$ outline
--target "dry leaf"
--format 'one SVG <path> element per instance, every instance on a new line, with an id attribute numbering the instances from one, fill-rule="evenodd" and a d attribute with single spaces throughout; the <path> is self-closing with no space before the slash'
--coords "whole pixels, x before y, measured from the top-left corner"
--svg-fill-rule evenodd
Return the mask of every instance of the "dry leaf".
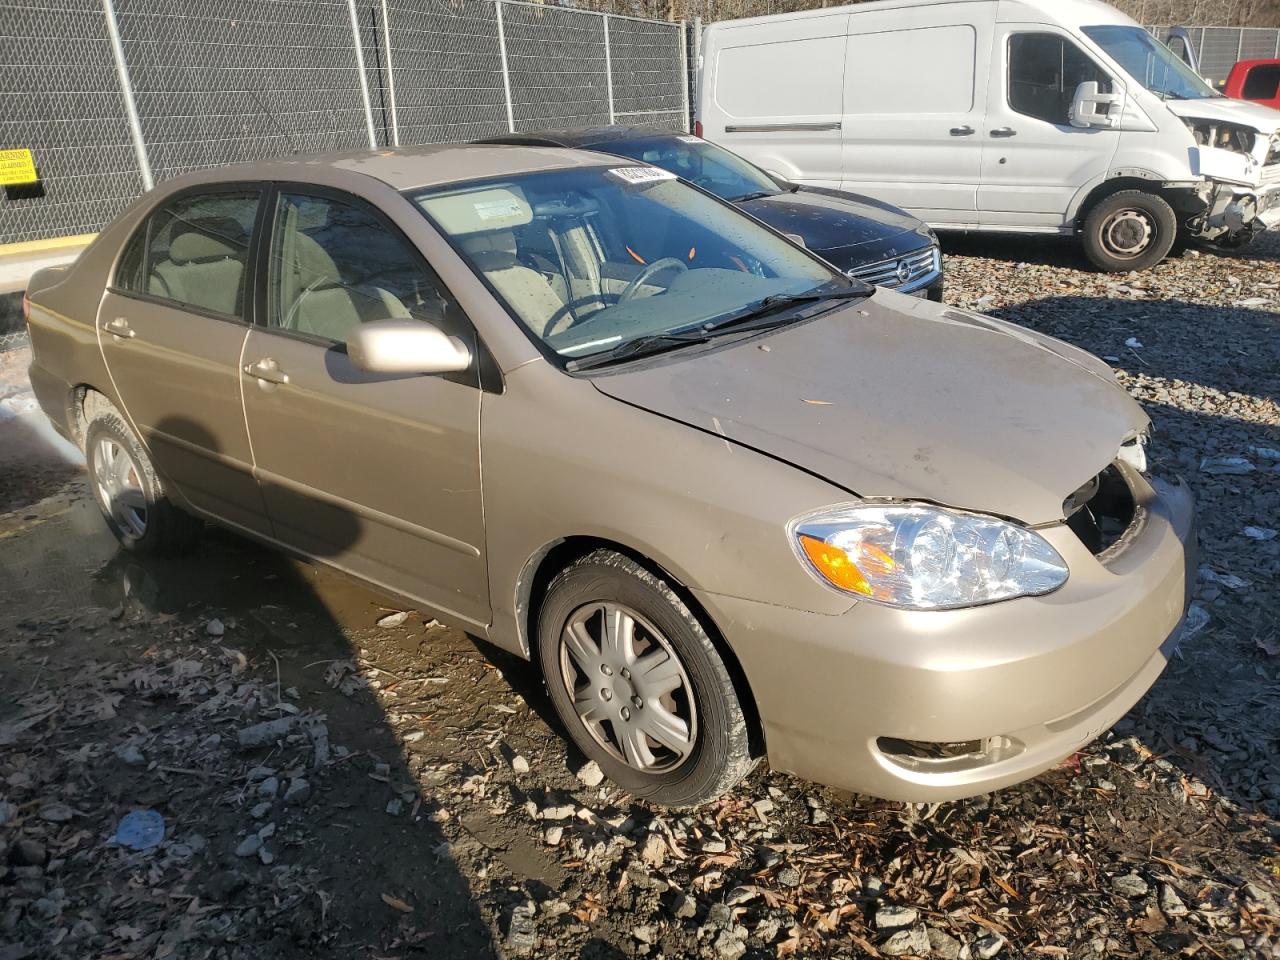
<path id="1" fill-rule="evenodd" d="M 387 893 L 382 893 L 381 898 L 387 905 L 396 910 L 403 913 L 412 913 L 414 908 L 402 900 Z"/>

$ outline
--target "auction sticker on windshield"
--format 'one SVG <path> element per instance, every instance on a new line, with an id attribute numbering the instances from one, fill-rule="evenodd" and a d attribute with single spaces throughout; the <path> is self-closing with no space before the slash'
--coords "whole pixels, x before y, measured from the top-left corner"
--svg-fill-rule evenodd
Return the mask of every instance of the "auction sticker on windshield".
<path id="1" fill-rule="evenodd" d="M 608 169 L 608 174 L 624 181 L 629 184 L 636 185 L 645 183 L 676 179 L 675 174 L 659 168 L 646 166 L 638 166 L 634 167 L 621 167 Z"/>

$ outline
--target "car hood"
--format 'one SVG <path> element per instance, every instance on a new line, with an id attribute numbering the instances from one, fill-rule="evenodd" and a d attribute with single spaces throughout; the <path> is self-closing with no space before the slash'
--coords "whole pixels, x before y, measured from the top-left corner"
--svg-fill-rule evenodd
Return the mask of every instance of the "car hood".
<path id="1" fill-rule="evenodd" d="M 1194 100 L 1170 100 L 1165 103 L 1175 115 L 1185 118 L 1220 121 L 1250 126 L 1269 136 L 1280 129 L 1280 112 L 1259 103 L 1223 97 Z"/>
<path id="2" fill-rule="evenodd" d="M 794 464 L 861 497 L 921 500 L 1042 524 L 1063 519 L 1063 500 L 1113 461 L 1123 441 L 1146 430 L 1150 421 L 1101 361 L 1067 344 L 1006 323 L 881 290 L 871 298 L 767 335 L 728 345 L 688 349 L 594 376 L 592 383 L 604 394 Z"/>
<path id="3" fill-rule="evenodd" d="M 896 208 L 850 194 L 806 188 L 744 201 L 737 206 L 780 232 L 800 236 L 809 249 L 820 252 L 902 238 L 902 252 L 918 248 L 928 235 L 926 226 L 916 218 Z"/>

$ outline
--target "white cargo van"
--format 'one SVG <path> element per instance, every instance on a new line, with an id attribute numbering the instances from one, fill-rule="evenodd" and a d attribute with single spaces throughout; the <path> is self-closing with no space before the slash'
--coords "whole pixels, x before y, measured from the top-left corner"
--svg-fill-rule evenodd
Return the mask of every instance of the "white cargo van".
<path id="1" fill-rule="evenodd" d="M 804 184 L 858 190 L 909 210 L 936 228 L 1080 235 L 1091 260 L 1104 270 L 1141 270 L 1163 259 L 1179 234 L 1237 247 L 1261 229 L 1280 224 L 1280 111 L 1220 96 L 1166 47 L 1118 10 L 1096 0 L 882 0 L 853 6 L 716 23 L 706 29 L 701 43 L 697 118 L 703 135 L 782 177 Z"/>

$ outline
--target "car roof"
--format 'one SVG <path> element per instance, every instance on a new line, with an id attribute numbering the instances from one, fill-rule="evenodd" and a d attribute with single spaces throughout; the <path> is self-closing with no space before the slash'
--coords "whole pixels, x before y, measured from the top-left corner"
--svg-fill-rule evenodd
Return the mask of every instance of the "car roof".
<path id="1" fill-rule="evenodd" d="M 673 138 L 684 135 L 682 131 L 663 130 L 648 128 L 613 125 L 609 126 L 505 134 L 476 141 L 477 144 L 503 144 L 513 146 L 530 145 L 559 146 L 569 148 L 599 147 L 610 142 L 629 140 Z"/>
<path id="2" fill-rule="evenodd" d="M 177 188 L 189 183 L 207 183 L 212 181 L 287 180 L 322 185 L 340 185 L 352 173 L 374 178 L 400 191 L 406 191 L 482 179 L 553 170 L 602 166 L 615 162 L 601 154 L 548 145 L 503 146 L 479 144 L 453 143 L 309 155 L 300 155 L 229 165 L 190 173 L 166 182 L 165 186 Z"/>
<path id="3" fill-rule="evenodd" d="M 1010 0 L 1002 12 L 1002 18 L 1032 22 L 1076 24 L 1138 25 L 1136 21 L 1103 0 Z M 906 11 L 955 3 L 957 0 L 873 0 L 873 1 L 736 19 L 723 20 L 706 25 L 706 32 L 730 31 L 745 25 L 847 15 L 851 13 L 868 14 L 898 10 Z M 909 28 L 911 22 L 905 17 L 896 27 Z"/>

